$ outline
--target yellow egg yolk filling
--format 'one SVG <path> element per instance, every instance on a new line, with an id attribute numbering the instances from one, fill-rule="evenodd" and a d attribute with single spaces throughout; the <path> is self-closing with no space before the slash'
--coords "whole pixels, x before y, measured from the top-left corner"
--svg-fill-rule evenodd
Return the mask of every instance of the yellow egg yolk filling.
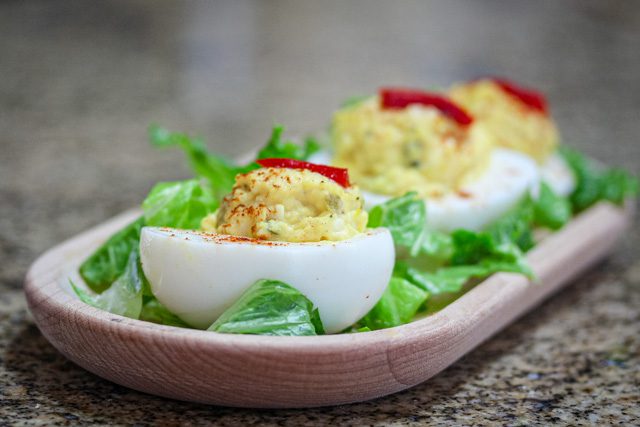
<path id="1" fill-rule="evenodd" d="M 449 97 L 475 117 L 475 126 L 482 127 L 494 145 L 512 149 L 522 152 L 534 158 L 538 163 L 542 163 L 555 151 L 558 144 L 558 132 L 552 119 L 545 113 L 531 108 L 521 101 L 501 88 L 498 84 L 489 79 L 485 79 L 454 86 L 449 92 Z"/>
<path id="2" fill-rule="evenodd" d="M 463 127 L 432 106 L 410 105 L 403 109 L 381 109 L 378 97 L 373 97 L 356 105 L 342 109 L 334 115 L 332 133 L 335 155 L 332 163 L 336 166 L 348 168 L 351 179 L 364 189 L 373 192 L 397 197 L 409 191 L 416 191 L 423 197 L 432 197 L 456 190 L 482 173 L 488 165 L 491 152 L 491 145 L 483 130 L 473 125 Z"/>
<path id="3" fill-rule="evenodd" d="M 201 226 L 205 231 L 272 241 L 301 242 L 336 241 L 347 239 L 365 231 L 369 214 L 364 210 L 362 196 L 356 187 L 344 188 L 332 180 L 318 173 L 303 169 L 273 168 L 262 168 L 237 176 L 232 192 L 224 198 L 219 209 L 203 219 Z"/>

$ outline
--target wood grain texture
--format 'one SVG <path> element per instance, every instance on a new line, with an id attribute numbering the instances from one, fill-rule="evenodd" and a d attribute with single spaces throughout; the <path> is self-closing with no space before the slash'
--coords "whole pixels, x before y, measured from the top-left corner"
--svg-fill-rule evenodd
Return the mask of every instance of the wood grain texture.
<path id="1" fill-rule="evenodd" d="M 28 304 L 38 326 L 47 339 L 64 355 L 82 367 L 104 378 L 134 389 L 176 399 L 222 405 L 245 407 L 308 407 L 341 404 L 371 399 L 402 390 L 427 380 L 557 290 L 610 251 L 632 217 L 631 209 L 620 209 L 608 204 L 600 204 L 580 215 L 562 230 L 548 237 L 527 255 L 538 279 L 534 284 L 519 275 L 503 273 L 490 277 L 438 313 L 401 327 L 365 333 L 314 337 L 271 337 L 219 334 L 210 332 L 169 327 L 125 318 L 84 305 L 68 291 L 68 279 L 83 259 L 113 232 L 140 213 L 133 211 L 125 213 L 46 252 L 30 268 L 25 283 Z"/>

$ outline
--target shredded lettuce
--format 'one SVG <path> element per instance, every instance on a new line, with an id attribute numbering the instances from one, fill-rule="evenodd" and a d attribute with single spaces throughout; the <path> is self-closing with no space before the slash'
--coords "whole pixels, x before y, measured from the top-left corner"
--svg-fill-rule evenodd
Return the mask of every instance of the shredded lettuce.
<path id="1" fill-rule="evenodd" d="M 446 260 L 445 264 L 460 265 L 484 264 L 498 262 L 502 265 L 511 264 L 509 271 L 519 270 L 526 274 L 530 274 L 521 251 L 530 249 L 533 245 L 532 230 L 534 215 L 534 205 L 530 198 L 526 198 L 511 211 L 483 232 L 476 232 L 465 230 L 457 230 L 449 235 L 425 229 L 426 211 L 424 201 L 417 199 L 415 193 L 408 193 L 403 196 L 395 198 L 373 208 L 370 212 L 368 227 L 388 227 L 397 246 L 409 249 L 408 258 L 412 259 L 428 256 Z"/>
<path id="2" fill-rule="evenodd" d="M 184 327 L 189 328 L 190 326 L 172 313 L 153 296 L 145 296 L 143 300 L 144 302 L 138 319 L 150 322 L 169 326 Z"/>
<path id="3" fill-rule="evenodd" d="M 576 179 L 576 187 L 570 197 L 574 213 L 580 212 L 600 201 L 608 201 L 620 205 L 628 198 L 638 195 L 639 184 L 638 179 L 623 170 L 615 168 L 606 168 L 576 150 L 562 145 L 559 151 L 572 170 Z"/>
<path id="4" fill-rule="evenodd" d="M 425 201 L 418 198 L 416 192 L 409 192 L 404 195 L 387 201 L 372 208 L 369 213 L 368 228 L 387 227 L 391 233 L 396 246 L 408 250 L 411 257 L 428 256 L 433 259 L 442 260 L 448 259 L 451 255 L 453 250 L 453 243 L 450 235 L 432 230 L 425 227 L 427 213 L 426 212 Z"/>
<path id="5" fill-rule="evenodd" d="M 527 194 L 517 205 L 495 222 L 488 227 L 483 233 L 489 233 L 495 242 L 510 242 L 518 246 L 522 251 L 526 251 L 532 248 L 535 243 L 533 236 L 533 224 L 535 216 L 534 207 L 534 203 L 531 197 Z"/>
<path id="6" fill-rule="evenodd" d="M 417 257 L 426 256 L 437 261 L 443 261 L 448 259 L 452 256 L 454 249 L 454 245 L 452 237 L 450 234 L 429 230 L 425 228 L 419 239 L 419 244 L 413 247 L 413 255 Z"/>
<path id="7" fill-rule="evenodd" d="M 204 178 L 208 181 L 209 187 L 215 198 L 219 200 L 230 192 L 235 182 L 235 176 L 239 173 L 244 173 L 259 167 L 257 164 L 250 164 L 242 167 L 234 165 L 231 161 L 222 156 L 216 155 L 209 152 L 201 139 L 189 136 L 185 134 L 172 132 L 153 124 L 149 129 L 149 137 L 151 144 L 157 147 L 165 147 L 176 146 L 182 149 L 185 153 L 196 176 Z"/>
<path id="8" fill-rule="evenodd" d="M 100 294 L 92 295 L 79 288 L 72 283 L 71 285 L 78 297 L 85 303 L 108 312 L 135 319 L 139 318 L 142 307 L 142 301 L 143 289 L 148 286 L 140 264 L 138 251 L 135 249 L 130 252 L 125 270 L 109 288 Z"/>
<path id="9" fill-rule="evenodd" d="M 148 281 L 142 269 L 138 249 L 134 248 L 129 255 L 125 270 L 121 276 L 105 291 L 96 295 L 90 294 L 71 282 L 72 289 L 84 303 L 109 312 L 134 319 L 138 319 L 160 324 L 181 327 L 189 327 L 186 323 L 173 314 L 152 295 Z"/>
<path id="10" fill-rule="evenodd" d="M 492 268 L 491 266 L 499 267 L 505 269 L 501 271 L 519 272 L 532 278 L 533 274 L 525 258 L 523 253 L 516 242 L 506 239 L 498 239 L 493 234 L 485 232 L 473 232 L 466 230 L 458 230 L 452 234 L 454 249 L 450 262 L 451 266 L 480 266 Z"/>
<path id="11" fill-rule="evenodd" d="M 113 235 L 83 262 L 79 269 L 80 275 L 92 291 L 100 293 L 109 287 L 125 270 L 130 254 L 134 248 L 138 247 L 140 232 L 141 228 L 145 225 L 143 216 L 129 224 Z"/>
<path id="12" fill-rule="evenodd" d="M 149 129 L 149 137 L 152 145 L 159 147 L 177 146 L 184 151 L 196 176 L 206 179 L 215 198 L 219 200 L 231 191 L 235 181 L 235 176 L 240 173 L 245 173 L 260 167 L 257 163 L 251 162 L 245 165 L 236 165 L 224 157 L 209 152 L 201 139 L 181 133 L 175 133 L 153 124 Z M 305 160 L 320 149 L 320 145 L 314 138 L 308 137 L 301 146 L 291 141 L 285 141 L 281 138 L 285 128 L 280 125 L 275 125 L 270 137 L 265 146 L 259 151 L 257 159 L 266 158 L 291 158 L 299 160 Z"/>
<path id="13" fill-rule="evenodd" d="M 514 241 L 506 240 L 499 240 L 492 234 L 485 232 L 478 233 L 466 230 L 457 230 L 451 235 L 453 252 L 447 263 L 432 269 L 417 268 L 412 259 L 397 261 L 394 274 L 427 291 L 434 296 L 446 293 L 458 293 L 468 281 L 474 278 L 482 278 L 498 272 L 514 272 L 533 277 L 532 271 L 523 253 Z"/>
<path id="14" fill-rule="evenodd" d="M 277 125 L 273 127 L 271 136 L 267 143 L 258 153 L 257 159 L 272 158 L 289 158 L 299 160 L 306 160 L 313 154 L 319 151 L 321 146 L 315 138 L 307 137 L 302 146 L 290 141 L 285 141 L 281 138 L 284 131 L 283 125 Z"/>
<path id="15" fill-rule="evenodd" d="M 207 329 L 211 331 L 226 333 L 287 336 L 319 335 L 324 333 L 318 310 L 314 307 L 312 302 L 300 292 L 294 288 L 280 281 L 263 279 L 256 282 Z"/>
<path id="16" fill-rule="evenodd" d="M 555 230 L 559 229 L 567 223 L 571 217 L 571 204 L 569 199 L 556 194 L 553 190 L 545 181 L 540 184 L 538 197 L 535 201 L 534 208 L 534 220 L 536 225 Z"/>
<path id="17" fill-rule="evenodd" d="M 207 186 L 202 185 L 198 180 L 186 180 L 188 181 L 164 182 L 156 184 L 144 201 L 142 205 L 146 225 L 152 226 L 171 227 L 185 229 L 199 229 L 201 221 L 206 215 L 214 211 L 219 205 L 218 201 L 209 190 Z"/>
<path id="18" fill-rule="evenodd" d="M 350 108 L 359 105 L 373 96 L 369 95 L 355 95 L 357 96 L 352 96 L 348 98 L 341 103 L 340 108 L 344 109 L 345 108 Z"/>
<path id="19" fill-rule="evenodd" d="M 451 293 L 457 293 L 461 291 L 466 283 L 475 278 L 484 278 L 492 274 L 499 272 L 510 272 L 523 274 L 522 269 L 513 263 L 496 261 L 483 261 L 482 263 L 473 265 L 463 265 L 443 267 L 431 272 L 422 271 L 409 266 L 402 262 L 398 262 L 396 269 L 396 274 L 401 275 L 409 282 L 429 292 L 430 295 L 437 295 Z"/>
<path id="20" fill-rule="evenodd" d="M 358 323 L 358 325 L 369 330 L 374 330 L 388 328 L 401 325 L 410 322 L 427 299 L 429 294 L 424 290 L 401 277 L 392 277 L 388 286 L 381 298 L 372 309 Z"/>
<path id="21" fill-rule="evenodd" d="M 424 232 L 425 225 L 426 211 L 424 201 L 417 198 L 417 193 L 413 192 L 409 192 L 402 196 L 390 200 L 372 208 L 369 213 L 368 228 L 386 227 L 390 232 L 396 246 L 406 248 L 415 253 L 420 249 L 421 237 Z"/>
<path id="22" fill-rule="evenodd" d="M 409 249 L 397 260 L 393 278 L 381 300 L 359 323 L 374 329 L 393 326 L 410 321 L 417 311 L 432 297 L 460 292 L 471 279 L 486 277 L 497 272 L 513 272 L 533 276 L 523 252 L 533 246 L 532 228 L 534 216 L 534 203 L 528 196 L 510 212 L 483 232 L 457 230 L 450 234 L 432 231 L 425 227 L 426 213 L 425 202 L 417 198 L 414 192 L 388 201 L 373 208 L 370 213 L 369 227 L 388 227 L 397 247 Z M 404 317 L 399 314 L 401 308 L 407 308 L 407 312 L 412 311 L 411 317 Z"/>

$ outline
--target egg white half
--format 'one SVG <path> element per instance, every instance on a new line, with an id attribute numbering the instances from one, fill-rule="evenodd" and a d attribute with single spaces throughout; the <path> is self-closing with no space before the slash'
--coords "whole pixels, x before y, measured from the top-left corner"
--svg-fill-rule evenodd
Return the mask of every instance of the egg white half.
<path id="1" fill-rule="evenodd" d="M 391 277 L 395 259 L 393 240 L 387 229 L 369 230 L 353 238 L 334 242 L 302 243 L 268 242 L 178 229 L 144 227 L 141 234 L 140 253 L 143 269 L 158 300 L 184 321 L 197 328 L 207 328 L 258 279 L 273 279 L 283 281 L 303 293 L 317 307 L 327 333 L 336 333 L 350 326 L 364 316 L 376 303 L 383 293 Z"/>

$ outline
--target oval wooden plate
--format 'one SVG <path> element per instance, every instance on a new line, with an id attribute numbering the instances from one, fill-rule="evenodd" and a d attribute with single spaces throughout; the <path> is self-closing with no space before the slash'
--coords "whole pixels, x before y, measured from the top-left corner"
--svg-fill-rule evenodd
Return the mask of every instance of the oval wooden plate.
<path id="1" fill-rule="evenodd" d="M 284 407 L 309 407 L 342 404 L 372 399 L 411 387 L 432 377 L 576 276 L 607 253 L 630 221 L 631 209 L 624 210 L 604 203 L 592 208 L 576 218 L 562 230 L 546 238 L 527 255 L 538 279 L 534 284 L 520 275 L 501 273 L 490 277 L 436 314 L 400 327 L 364 333 L 310 337 L 273 337 L 223 334 L 164 326 L 126 318 L 93 308 L 79 301 L 69 289 L 68 278 L 80 281 L 76 271 L 80 263 L 111 234 L 140 213 L 133 211 L 123 214 L 48 251 L 33 264 L 26 277 L 25 290 L 30 310 L 43 334 L 65 356 L 84 368 L 111 381 L 138 390 L 175 399 L 230 406 L 263 408 Z"/>

